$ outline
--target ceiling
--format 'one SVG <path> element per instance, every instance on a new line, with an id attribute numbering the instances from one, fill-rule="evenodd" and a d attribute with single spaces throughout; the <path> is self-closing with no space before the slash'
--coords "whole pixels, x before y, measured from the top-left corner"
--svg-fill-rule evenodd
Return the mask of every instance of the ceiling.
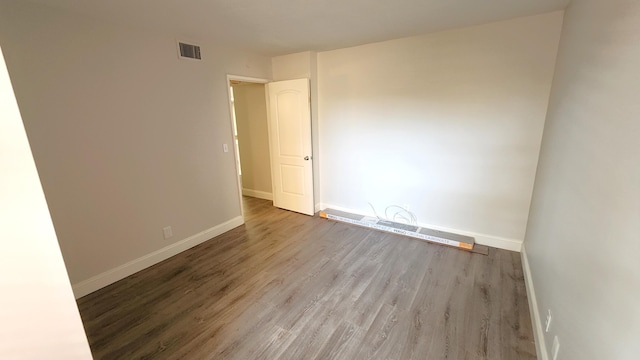
<path id="1" fill-rule="evenodd" d="M 135 0 L 30 0 L 34 2 L 78 12 L 86 16 L 109 19 L 116 22 L 133 24 L 173 34 L 177 37 L 204 42 L 213 41 L 271 56 L 310 50 L 322 51 L 467 26 L 548 12 L 565 8 L 569 0 Z"/>

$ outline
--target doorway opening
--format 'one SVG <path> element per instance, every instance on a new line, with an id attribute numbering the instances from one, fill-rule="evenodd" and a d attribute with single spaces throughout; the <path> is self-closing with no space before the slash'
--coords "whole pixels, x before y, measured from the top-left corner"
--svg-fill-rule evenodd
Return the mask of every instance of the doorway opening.
<path id="1" fill-rule="evenodd" d="M 273 201 L 271 175 L 269 141 L 266 99 L 266 84 L 269 80 L 229 75 L 227 84 L 229 93 L 230 107 L 237 175 L 241 209 L 244 217 L 244 210 L 242 206 L 242 196 L 249 196 Z"/>
<path id="2" fill-rule="evenodd" d="M 311 131 L 310 94 L 309 79 L 295 79 L 267 83 L 267 80 L 228 75 L 227 80 L 230 109 L 230 117 L 233 138 L 240 207 L 244 218 L 242 195 L 271 200 L 276 207 L 309 215 L 314 215 L 314 200 Z"/>

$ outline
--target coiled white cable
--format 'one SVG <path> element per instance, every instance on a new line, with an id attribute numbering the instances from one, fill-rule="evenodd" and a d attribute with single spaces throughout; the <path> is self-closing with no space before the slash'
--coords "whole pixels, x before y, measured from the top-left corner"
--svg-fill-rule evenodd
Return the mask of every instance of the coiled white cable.
<path id="1" fill-rule="evenodd" d="M 401 206 L 397 205 L 390 205 L 385 208 L 385 216 L 384 220 L 386 220 L 400 223 L 404 223 L 413 225 L 417 225 L 417 219 L 416 215 L 412 212 Z M 373 211 L 376 217 L 381 220 L 383 219 L 377 213 L 374 206 L 369 202 L 369 204 Z"/>

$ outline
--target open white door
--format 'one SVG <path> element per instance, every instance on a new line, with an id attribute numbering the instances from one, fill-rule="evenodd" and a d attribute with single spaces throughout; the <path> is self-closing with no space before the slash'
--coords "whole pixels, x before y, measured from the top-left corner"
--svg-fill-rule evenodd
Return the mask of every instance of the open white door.
<path id="1" fill-rule="evenodd" d="M 274 206 L 284 209 L 310 215 L 314 213 L 312 161 L 311 126 L 309 99 L 309 79 L 286 80 L 267 84 L 269 124 L 269 134 Z"/>

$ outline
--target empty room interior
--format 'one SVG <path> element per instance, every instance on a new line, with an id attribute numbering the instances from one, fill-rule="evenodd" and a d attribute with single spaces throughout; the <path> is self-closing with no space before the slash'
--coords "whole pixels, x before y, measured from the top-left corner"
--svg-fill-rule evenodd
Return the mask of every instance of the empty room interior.
<path id="1" fill-rule="evenodd" d="M 0 358 L 20 359 L 640 359 L 640 2 L 633 0 L 462 0 L 150 1 L 0 0 L 0 226 L 3 230 L 0 257 Z"/>

